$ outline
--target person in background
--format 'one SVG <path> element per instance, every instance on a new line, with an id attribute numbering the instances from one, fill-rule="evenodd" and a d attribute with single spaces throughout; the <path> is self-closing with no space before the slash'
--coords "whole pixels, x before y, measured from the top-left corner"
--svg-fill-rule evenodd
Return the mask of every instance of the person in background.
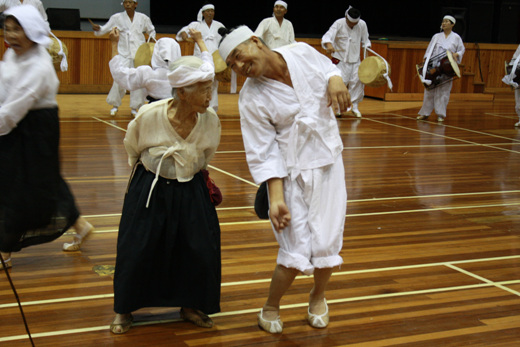
<path id="1" fill-rule="evenodd" d="M 279 1 L 281 0 L 275 2 L 273 12 L 273 16 L 262 20 L 255 31 L 255 36 L 261 38 L 266 43 L 268 47 L 272 49 L 296 42 L 292 23 L 284 17 L 287 12 L 288 4 L 284 1 Z"/>
<path id="2" fill-rule="evenodd" d="M 505 76 L 502 80 L 505 83 L 509 85 L 514 89 L 515 97 L 515 110 L 519 118 L 519 121 L 513 126 L 520 127 L 520 90 L 520 86 L 518 82 L 518 76 L 520 68 L 520 44 L 516 50 L 509 64 L 511 67 L 511 73 Z"/>
<path id="3" fill-rule="evenodd" d="M 72 226 L 76 232 L 73 242 L 64 244 L 63 249 L 67 251 L 79 250 L 82 242 L 93 230 L 93 226 L 81 217 L 69 188 L 60 173 L 59 150 L 60 130 L 56 98 L 59 82 L 49 54 L 46 49 L 51 40 L 49 26 L 34 7 L 29 5 L 21 5 L 5 10 L 4 39 L 8 47 L 0 64 L 0 251 L 7 268 L 11 267 L 11 252 L 17 252 L 26 247 L 52 241 L 59 237 Z"/>
<path id="4" fill-rule="evenodd" d="M 221 35 L 219 33 L 219 29 L 224 27 L 224 25 L 214 19 L 215 15 L 215 6 L 212 4 L 205 4 L 199 11 L 197 17 L 197 21 L 192 22 L 188 25 L 180 29 L 175 38 L 180 42 L 185 41 L 189 38 L 189 29 L 194 29 L 201 32 L 204 41 L 210 54 L 212 54 L 218 49 L 218 45 L 221 39 Z M 214 79 L 213 86 L 213 93 L 210 106 L 217 112 L 218 110 L 218 81 Z M 194 56 L 201 57 L 201 50 L 197 45 L 194 49 Z"/>
<path id="5" fill-rule="evenodd" d="M 456 22 L 455 18 L 447 14 L 443 19 L 441 25 L 441 32 L 434 35 L 427 48 L 424 58 L 425 66 L 431 58 L 448 51 L 452 52 L 455 60 L 460 64 L 465 51 L 463 42 L 460 36 L 452 30 Z M 437 121 L 442 122 L 446 119 L 447 107 L 449 100 L 453 82 L 452 80 L 443 83 L 432 89 L 425 89 L 422 108 L 419 110 L 417 120 L 427 120 L 434 109 L 437 116 Z"/>
<path id="6" fill-rule="evenodd" d="M 271 50 L 247 26 L 241 26 L 224 37 L 219 48 L 221 56 L 236 73 L 247 77 L 239 97 L 240 122 L 249 169 L 256 183 L 267 182 L 270 221 L 279 246 L 277 261 L 266 302 L 258 315 L 258 325 L 264 330 L 271 333 L 282 333 L 283 323 L 280 318 L 280 300 L 299 272 L 314 276 L 314 286 L 310 292 L 307 320 L 312 327 L 323 328 L 329 324 L 329 312 L 325 297 L 325 291 L 334 267 L 339 266 L 343 261 L 339 254 L 342 247 L 347 195 L 342 155 L 343 145 L 334 113 L 345 112 L 350 105 L 350 97 L 339 70 L 329 59 L 307 44 L 298 43 Z"/>
<path id="7" fill-rule="evenodd" d="M 361 19 L 361 12 L 350 6 L 345 13 L 345 18 L 341 18 L 335 21 L 326 33 L 322 36 L 322 46 L 332 57 L 333 61 L 341 71 L 344 82 L 347 86 L 351 95 L 352 107 L 351 111 L 360 119 L 362 115 L 358 107 L 364 96 L 364 84 L 359 80 L 358 71 L 360 63 L 360 52 L 361 48 L 367 48 L 371 47 L 366 21 Z"/>
<path id="8" fill-rule="evenodd" d="M 125 11 L 112 15 L 107 23 L 102 26 L 92 23 L 92 28 L 96 36 L 100 36 L 108 33 L 115 27 L 119 30 L 120 36 L 118 47 L 118 54 L 125 58 L 127 68 L 134 68 L 134 58 L 138 49 L 145 41 L 144 33 L 148 34 L 150 38 L 155 39 L 155 29 L 149 17 L 142 13 L 136 11 L 138 3 L 137 0 L 124 0 L 122 3 L 124 7 Z M 126 90 L 114 82 L 110 91 L 107 97 L 107 103 L 111 105 L 110 115 L 115 116 L 122 102 L 122 99 L 126 93 Z M 130 102 L 131 114 L 135 116 L 139 107 L 145 103 L 146 92 L 142 89 L 130 91 Z"/>
<path id="9" fill-rule="evenodd" d="M 8 9 L 15 6 L 24 5 L 30 5 L 35 7 L 46 22 L 48 21 L 48 17 L 44 8 L 43 4 L 41 0 L 0 0 L 0 12 L 3 12 Z"/>

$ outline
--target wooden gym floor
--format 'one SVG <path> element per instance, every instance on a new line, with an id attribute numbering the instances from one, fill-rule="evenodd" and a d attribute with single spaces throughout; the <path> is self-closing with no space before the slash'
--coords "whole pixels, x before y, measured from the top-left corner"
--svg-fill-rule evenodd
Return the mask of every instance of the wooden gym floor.
<path id="1" fill-rule="evenodd" d="M 66 235 L 52 243 L 28 248 L 13 256 L 11 274 L 21 299 L 36 346 L 245 346 L 260 345 L 283 346 L 513 346 L 520 340 L 520 130 L 512 126 L 517 120 L 512 93 L 494 102 L 451 102 L 448 108 L 448 117 L 444 124 L 415 120 L 421 102 L 384 102 L 367 98 L 360 106 L 364 118 L 343 117 L 338 121 L 345 148 L 343 153 L 348 193 L 348 204 L 342 255 L 345 261 L 331 279 L 327 296 L 332 320 L 328 328 L 320 330 L 309 327 L 305 321 L 312 278 L 299 276 L 282 301 L 281 316 L 285 325 L 283 334 L 271 335 L 257 328 L 256 314 L 265 301 L 278 248 L 268 223 L 255 217 L 252 206 L 256 190 L 245 161 L 235 95 L 220 95 L 222 130 L 221 144 L 209 170 L 222 191 L 225 199 L 218 209 L 222 232 L 222 313 L 213 316 L 216 326 L 211 329 L 199 328 L 179 320 L 177 309 L 146 309 L 135 313 L 136 323 L 125 335 L 112 335 L 107 328 L 113 318 L 112 272 L 115 259 L 117 233 L 124 192 L 130 171 L 122 141 L 130 118 L 127 95 L 118 116 L 110 117 L 104 95 L 60 95 L 62 171 L 71 186 L 83 215 L 97 228 L 81 252 L 63 253 L 60 246 L 72 236 Z M 15 300 L 4 273 L 0 271 L 0 346 L 30 346 Z"/>

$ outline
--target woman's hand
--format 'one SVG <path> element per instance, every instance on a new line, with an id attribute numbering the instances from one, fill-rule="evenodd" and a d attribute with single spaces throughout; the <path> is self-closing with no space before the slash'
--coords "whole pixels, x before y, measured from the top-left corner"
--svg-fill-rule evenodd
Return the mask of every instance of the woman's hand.
<path id="1" fill-rule="evenodd" d="M 289 210 L 286 204 L 284 199 L 283 186 L 283 178 L 272 178 L 268 180 L 267 186 L 269 193 L 269 202 L 270 206 L 269 211 L 269 216 L 274 228 L 278 232 L 280 232 L 289 225 L 291 218 Z"/>
<path id="2" fill-rule="evenodd" d="M 335 114 L 338 115 L 347 112 L 348 108 L 352 106 L 349 92 L 345 84 L 340 76 L 332 76 L 329 80 L 327 93 L 328 103 L 328 107 L 332 106 Z"/>

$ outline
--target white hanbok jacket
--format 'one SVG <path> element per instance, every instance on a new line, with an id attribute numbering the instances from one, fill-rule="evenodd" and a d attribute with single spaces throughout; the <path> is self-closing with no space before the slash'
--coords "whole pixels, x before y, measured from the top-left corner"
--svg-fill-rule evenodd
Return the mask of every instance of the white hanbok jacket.
<path id="1" fill-rule="evenodd" d="M 42 0 L 26 0 L 22 3 L 21 1 L 17 0 L 0 0 L 0 12 L 3 12 L 8 9 L 15 6 L 26 5 L 31 5 L 35 7 L 39 12 L 42 16 L 45 21 L 48 21 L 48 17 L 46 13 L 43 5 L 41 1 Z"/>
<path id="2" fill-rule="evenodd" d="M 180 29 L 176 36 L 177 41 L 181 42 L 182 40 L 181 33 L 184 32 L 189 36 L 189 28 L 194 29 L 200 31 L 208 50 L 211 54 L 218 49 L 218 46 L 222 37 L 218 32 L 218 29 L 225 26 L 221 23 L 217 21 L 213 20 L 210 27 L 207 24 L 204 20 L 200 22 L 196 21 L 192 22 L 187 26 Z M 194 55 L 200 57 L 200 48 L 196 44 L 194 50 Z"/>
<path id="3" fill-rule="evenodd" d="M 283 19 L 281 27 L 277 19 L 273 16 L 274 17 L 267 18 L 261 21 L 256 30 L 255 33 L 256 36 L 261 38 L 271 49 L 277 48 L 288 44 L 295 43 L 295 36 L 293 26 L 289 20 Z"/>
<path id="4" fill-rule="evenodd" d="M 326 33 L 322 36 L 322 47 L 326 49 L 326 43 L 331 43 L 336 51 L 332 53 L 332 57 L 336 58 L 343 62 L 350 63 L 356 63 L 360 62 L 360 55 L 361 45 L 365 48 L 371 47 L 366 22 L 360 19 L 357 25 L 352 29 L 348 26 L 345 18 L 341 18 L 336 20 Z"/>

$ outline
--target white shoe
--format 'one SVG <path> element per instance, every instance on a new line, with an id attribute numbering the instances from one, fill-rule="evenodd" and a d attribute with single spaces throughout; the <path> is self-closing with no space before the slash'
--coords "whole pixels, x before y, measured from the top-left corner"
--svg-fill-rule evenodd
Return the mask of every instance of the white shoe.
<path id="1" fill-rule="evenodd" d="M 113 107 L 110 111 L 110 115 L 113 116 L 115 116 L 116 115 L 118 111 L 118 107 Z"/>
<path id="2" fill-rule="evenodd" d="M 358 118 L 361 118 L 362 116 L 362 115 L 359 110 L 355 109 L 352 110 L 352 111 L 354 115 Z"/>
<path id="3" fill-rule="evenodd" d="M 66 252 L 79 251 L 82 243 L 90 236 L 94 228 L 91 224 L 87 222 L 85 226 L 81 232 L 76 231 L 76 233 L 73 237 L 73 239 L 72 243 L 64 243 L 62 247 L 62 250 Z"/>
<path id="4" fill-rule="evenodd" d="M 283 322 L 281 321 L 279 315 L 274 321 L 270 321 L 263 318 L 263 310 L 262 308 L 258 315 L 258 323 L 259 327 L 268 332 L 272 334 L 278 333 L 282 333 L 283 329 Z"/>
<path id="5" fill-rule="evenodd" d="M 438 116 L 437 121 L 439 122 L 443 122 L 445 118 L 444 116 Z"/>
<path id="6" fill-rule="evenodd" d="M 319 315 L 313 314 L 310 311 L 310 309 L 308 309 L 308 313 L 307 320 L 309 324 L 310 325 L 315 328 L 324 328 L 328 326 L 329 322 L 329 312 L 327 304 L 325 298 L 324 301 L 326 310 L 323 314 Z"/>
<path id="7" fill-rule="evenodd" d="M 517 127 L 520 127 L 520 121 L 514 124 L 516 125 L 513 126 Z"/>
<path id="8" fill-rule="evenodd" d="M 418 120 L 427 120 L 429 116 L 424 115 L 420 115 L 415 118 Z"/>

